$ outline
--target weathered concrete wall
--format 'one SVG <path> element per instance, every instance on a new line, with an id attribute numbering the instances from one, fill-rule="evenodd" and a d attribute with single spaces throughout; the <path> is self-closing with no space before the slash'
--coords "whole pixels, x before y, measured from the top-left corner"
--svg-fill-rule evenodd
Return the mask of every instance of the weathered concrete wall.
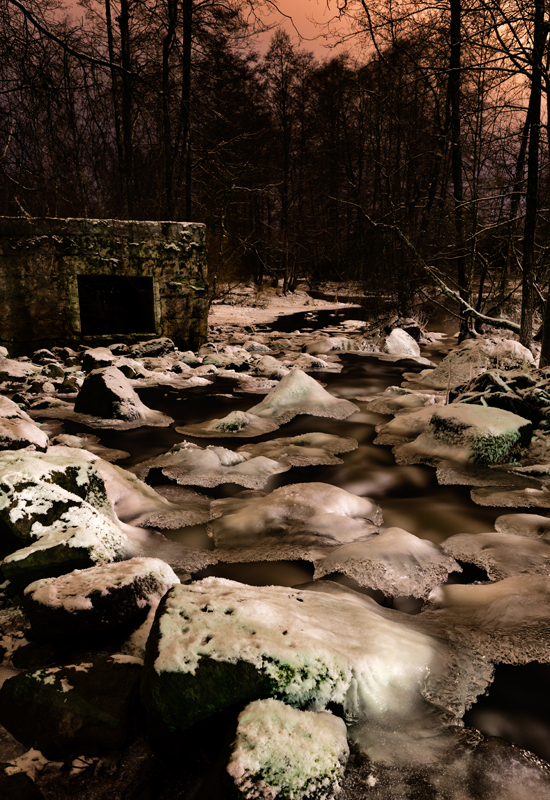
<path id="1" fill-rule="evenodd" d="M 0 343 L 8 348 L 11 355 L 20 355 L 44 346 L 60 345 L 97 344 L 115 340 L 129 342 L 159 336 L 168 336 L 181 348 L 194 348 L 207 339 L 207 281 L 205 251 L 205 226 L 197 223 L 41 218 L 28 219 L 0 217 Z M 78 287 L 78 275 L 149 277 L 153 279 L 154 299 L 154 330 L 135 334 L 82 336 Z"/>

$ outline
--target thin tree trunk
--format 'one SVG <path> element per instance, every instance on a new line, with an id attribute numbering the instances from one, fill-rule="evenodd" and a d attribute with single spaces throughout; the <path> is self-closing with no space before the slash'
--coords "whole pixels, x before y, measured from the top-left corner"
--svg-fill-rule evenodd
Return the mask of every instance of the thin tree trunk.
<path id="1" fill-rule="evenodd" d="M 531 345 L 533 333 L 534 287 L 535 277 L 535 236 L 538 207 L 538 183 L 540 136 L 541 94 L 543 52 L 547 35 L 544 23 L 544 0 L 534 0 L 535 6 L 533 40 L 531 89 L 529 106 L 530 118 L 530 129 L 528 161 L 526 208 L 523 243 L 523 255 L 522 268 L 523 272 L 522 293 L 521 342 L 526 346 Z M 544 357 L 548 357 L 547 350 L 550 350 L 550 341 L 543 334 L 543 344 L 546 340 L 546 349 L 543 345 Z M 544 324 L 545 333 L 548 326 Z"/>

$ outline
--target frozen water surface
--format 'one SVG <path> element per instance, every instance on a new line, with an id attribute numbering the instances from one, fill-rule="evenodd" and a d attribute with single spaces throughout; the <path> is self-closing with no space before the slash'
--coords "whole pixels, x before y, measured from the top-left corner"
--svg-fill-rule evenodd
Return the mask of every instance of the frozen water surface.
<path id="1" fill-rule="evenodd" d="M 280 699 L 302 708 L 298 713 L 345 715 L 348 740 L 355 744 L 337 796 L 343 800 L 522 800 L 550 797 L 549 768 L 535 756 L 461 726 L 466 708 L 485 734 L 504 732 L 519 745 L 532 745 L 519 713 L 512 724 L 507 696 L 526 690 L 519 671 L 494 717 L 476 715 L 476 699 L 490 686 L 494 664 L 507 663 L 513 672 L 534 661 L 548 661 L 549 579 L 546 570 L 550 519 L 535 510 L 548 507 L 545 470 L 509 470 L 442 465 L 439 477 L 464 484 L 438 486 L 432 467 L 395 464 L 389 447 L 417 438 L 427 426 L 453 381 L 496 363 L 503 369 L 527 358 L 517 346 L 484 340 L 482 357 L 469 346 L 454 369 L 430 370 L 414 389 L 419 360 L 339 349 L 341 372 L 336 374 L 332 355 L 320 348 L 329 367 L 314 378 L 295 368 L 288 374 L 282 360 L 299 349 L 307 338 L 293 335 L 284 343 L 271 333 L 269 355 L 223 350 L 224 359 L 244 359 L 249 371 L 237 373 L 192 359 L 192 367 L 173 357 L 125 364 L 144 373 L 130 382 L 150 408 L 176 424 L 153 428 L 148 422 L 133 430 L 88 430 L 94 422 L 70 413 L 72 405 L 52 402 L 44 430 L 57 439 L 45 458 L 33 457 L 32 480 L 45 482 L 48 471 L 72 458 L 101 476 L 106 492 L 95 512 L 134 549 L 123 555 L 157 556 L 171 566 L 178 579 L 192 582 L 177 587 L 193 621 L 185 634 L 175 614 L 170 618 L 159 668 L 189 669 L 203 658 L 246 658 L 292 680 L 280 688 Z M 268 493 L 241 491 L 234 483 L 217 483 L 212 473 L 249 466 L 256 457 L 286 464 L 287 471 L 271 475 Z M 192 470 L 176 459 L 179 452 L 218 460 L 209 466 L 202 495 L 174 482 Z M 123 648 L 134 657 L 142 658 L 153 615 Z M 542 711 L 529 719 L 529 730 L 538 729 L 538 740 L 550 741 L 550 724 Z M 397 609 L 420 610 L 421 599 L 408 607 L 404 594 L 430 600 L 416 616 Z M 269 753 L 269 732 L 256 736 L 256 746 Z M 107 451 L 122 453 L 120 468 L 107 463 Z M 266 731 L 272 730 L 278 718 L 274 711 L 263 717 Z M 310 581 L 314 562 L 317 577 L 330 574 L 336 582 Z M 465 569 L 446 579 L 457 558 Z M 147 485 L 124 467 L 132 466 L 153 485 Z M 193 438 L 213 440 L 210 449 L 194 443 Z M 62 416 L 65 430 L 46 427 Z M 161 466 L 171 448 L 176 464 Z M 182 448 L 178 430 L 191 440 Z M 202 582 L 194 580 L 207 572 L 214 576 Z M 259 404 L 254 394 L 268 391 Z"/>

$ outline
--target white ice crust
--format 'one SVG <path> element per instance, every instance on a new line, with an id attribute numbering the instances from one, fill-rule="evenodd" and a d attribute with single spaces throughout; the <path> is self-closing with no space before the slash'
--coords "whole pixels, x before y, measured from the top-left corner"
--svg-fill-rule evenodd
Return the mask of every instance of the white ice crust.
<path id="1" fill-rule="evenodd" d="M 432 701 L 452 713 L 462 713 L 466 705 L 486 686 L 489 673 L 476 664 L 463 660 L 457 672 L 456 651 L 442 638 L 432 636 L 416 627 L 415 618 L 382 608 L 369 599 L 357 594 L 330 594 L 320 591 L 299 591 L 277 586 L 254 587 L 219 578 L 208 578 L 189 585 L 176 585 L 166 596 L 159 624 L 158 654 L 154 666 L 157 673 L 195 673 L 203 657 L 230 663 L 246 661 L 274 680 L 274 694 L 289 704 L 314 710 L 323 710 L 329 702 L 341 703 L 349 721 L 367 718 L 385 725 L 402 724 L 428 712 Z"/>
<path id="2" fill-rule="evenodd" d="M 375 530 L 382 520 L 380 509 L 372 500 L 352 494 L 338 487 L 328 484 L 313 482 L 283 486 L 264 497 L 242 498 L 231 498 L 213 501 L 210 512 L 217 518 L 209 523 L 209 530 L 218 547 L 233 547 L 263 545 L 268 541 L 295 544 L 308 543 L 312 545 L 331 546 L 355 540 Z"/>
<path id="3" fill-rule="evenodd" d="M 364 540 L 345 545 L 336 549 L 315 564 L 315 579 L 337 572 L 343 573 L 353 578 L 361 585 L 380 590 L 390 596 L 410 595 L 417 597 L 427 597 L 434 587 L 446 581 L 448 574 L 453 571 L 461 571 L 459 565 L 436 544 L 417 537 L 401 528 L 393 527 L 385 530 Z"/>
<path id="4" fill-rule="evenodd" d="M 288 465 L 262 455 L 254 456 L 247 452 L 238 453 L 220 446 L 208 446 L 204 449 L 196 444 L 185 441 L 175 445 L 165 454 L 149 460 L 137 466 L 134 470 L 139 477 L 145 479 L 151 469 L 160 469 L 162 474 L 181 485 L 191 485 L 211 487 L 226 483 L 234 483 L 250 488 L 262 488 L 271 476 L 289 470 Z"/>
<path id="5" fill-rule="evenodd" d="M 446 553 L 461 561 L 472 563 L 486 570 L 490 579 L 499 580 L 512 576 L 533 574 L 550 575 L 550 542 L 542 539 L 497 532 L 475 534 L 458 534 L 447 539 L 442 546 Z"/>

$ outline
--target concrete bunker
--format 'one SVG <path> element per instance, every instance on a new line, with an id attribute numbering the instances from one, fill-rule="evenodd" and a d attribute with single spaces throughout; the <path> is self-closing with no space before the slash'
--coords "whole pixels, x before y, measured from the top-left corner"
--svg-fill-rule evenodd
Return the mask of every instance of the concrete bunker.
<path id="1" fill-rule="evenodd" d="M 194 349 L 206 340 L 208 311 L 205 245 L 205 226 L 199 223 L 41 218 L 0 218 L 0 342 L 14 356 L 28 353 L 40 347 L 91 345 L 120 341 L 130 343 L 151 337 L 169 336 L 179 348 Z"/>

